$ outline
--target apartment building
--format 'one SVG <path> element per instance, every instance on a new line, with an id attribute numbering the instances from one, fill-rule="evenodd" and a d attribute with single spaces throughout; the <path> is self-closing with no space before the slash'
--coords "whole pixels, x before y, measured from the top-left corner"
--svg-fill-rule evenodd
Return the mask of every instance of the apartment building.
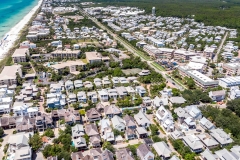
<path id="1" fill-rule="evenodd" d="M 146 38 L 148 42 L 157 47 L 163 47 L 164 46 L 164 42 L 160 40 L 156 39 L 152 37 L 148 37 Z"/>
<path id="2" fill-rule="evenodd" d="M 230 75 L 239 75 L 240 73 L 240 64 L 238 63 L 224 63 L 222 67 L 224 68 L 222 69 L 225 69 L 227 74 Z"/>
<path id="3" fill-rule="evenodd" d="M 68 67 L 71 74 L 76 74 L 74 75 L 81 73 L 78 71 L 78 67 L 82 68 L 83 70 L 85 67 L 87 65 L 80 60 L 75 60 L 77 61 L 70 61 L 64 62 L 57 64 L 51 66 L 51 68 L 53 68 L 55 72 L 60 73 L 61 73 L 61 72 L 64 68 Z"/>
<path id="4" fill-rule="evenodd" d="M 0 75 L 0 85 L 10 85 L 8 86 L 15 84 L 17 84 L 16 77 L 17 77 L 16 74 L 17 72 L 20 76 L 21 78 L 22 76 L 22 71 L 21 67 L 23 66 L 20 65 L 14 65 L 10 66 L 5 66 L 2 71 Z"/>
<path id="5" fill-rule="evenodd" d="M 80 55 L 80 50 L 72 50 L 74 51 L 70 50 L 56 50 L 52 52 L 51 51 L 51 56 L 54 58 L 62 58 L 60 59 L 69 58 L 78 58 L 79 53 Z"/>
<path id="6" fill-rule="evenodd" d="M 17 63 L 26 62 L 26 56 L 29 55 L 29 51 L 28 48 L 19 48 L 21 49 L 16 49 L 12 56 L 13 63 Z"/>
<path id="7" fill-rule="evenodd" d="M 27 33 L 29 34 L 26 36 L 27 40 L 32 41 L 30 42 L 34 41 L 38 41 L 36 40 L 43 38 L 47 38 L 49 36 L 50 30 L 46 28 L 44 29 L 31 31 Z"/>
<path id="8" fill-rule="evenodd" d="M 89 63 L 91 64 L 97 62 L 102 62 L 103 61 L 104 62 L 109 61 L 110 58 L 108 57 L 104 57 L 100 54 L 102 53 L 94 52 L 86 52 L 85 55 L 86 53 L 86 58 Z"/>

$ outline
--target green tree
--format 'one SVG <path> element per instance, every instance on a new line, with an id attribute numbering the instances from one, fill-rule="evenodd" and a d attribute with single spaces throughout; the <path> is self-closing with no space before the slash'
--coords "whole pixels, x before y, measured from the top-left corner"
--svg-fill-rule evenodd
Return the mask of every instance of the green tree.
<path id="1" fill-rule="evenodd" d="M 71 156 L 69 152 L 64 150 L 63 150 L 59 153 L 58 153 L 57 157 L 58 155 L 58 159 L 62 160 L 61 159 L 67 160 L 71 160 Z"/>
<path id="2" fill-rule="evenodd" d="M 216 68 L 216 65 L 214 63 L 210 63 L 209 66 L 212 68 Z"/>
<path id="3" fill-rule="evenodd" d="M 187 86 L 191 89 L 195 88 L 195 83 L 193 79 L 192 78 L 188 78 L 187 82 Z"/>
<path id="4" fill-rule="evenodd" d="M 20 76 L 18 72 L 16 74 L 17 85 L 20 86 L 22 85 L 23 81 L 23 80 Z"/>
<path id="5" fill-rule="evenodd" d="M 46 129 L 43 135 L 51 138 L 55 137 L 54 131 L 52 129 L 48 128 L 47 131 Z"/>
<path id="6" fill-rule="evenodd" d="M 112 62 L 112 60 L 109 64 L 110 67 L 113 68 L 119 67 L 120 63 L 118 62 Z"/>
<path id="7" fill-rule="evenodd" d="M 115 129 L 113 129 L 114 136 L 122 135 L 121 134 L 121 132 L 119 130 Z"/>
<path id="8" fill-rule="evenodd" d="M 152 114 L 153 113 L 151 109 L 148 109 L 146 112 L 146 114 Z"/>
<path id="9" fill-rule="evenodd" d="M 85 135 L 84 133 L 83 138 L 85 138 L 87 144 L 89 144 L 90 140 L 90 138 L 86 133 Z"/>
<path id="10" fill-rule="evenodd" d="M 163 90 L 166 86 L 166 83 L 160 83 L 162 84 L 151 85 L 151 89 L 150 92 L 151 90 L 151 95 L 155 96 L 159 95 L 159 91 Z"/>
<path id="11" fill-rule="evenodd" d="M 32 136 L 30 136 L 29 140 L 29 144 L 32 148 L 35 152 L 36 151 L 42 147 L 43 143 L 40 135 L 38 134 L 40 133 L 37 133 Z"/>
<path id="12" fill-rule="evenodd" d="M 180 90 L 175 88 L 172 88 L 172 95 L 175 96 L 180 96 Z"/>
<path id="13" fill-rule="evenodd" d="M 157 126 L 155 124 L 151 124 L 150 127 L 152 137 L 153 136 L 157 135 L 159 130 Z"/>
<path id="14" fill-rule="evenodd" d="M 113 72 L 112 76 L 117 77 L 118 77 L 124 76 L 124 73 L 123 73 L 121 68 L 118 67 L 114 69 Z"/>
<path id="15" fill-rule="evenodd" d="M 162 140 L 159 136 L 155 135 L 152 137 L 153 142 L 157 143 L 155 142 L 161 142 Z"/>
<path id="16" fill-rule="evenodd" d="M 240 99 L 233 99 L 235 100 L 228 101 L 226 105 L 227 107 L 227 108 L 236 113 L 236 116 L 237 114 L 240 118 Z"/>
<path id="17" fill-rule="evenodd" d="M 4 134 L 4 131 L 2 127 L 0 127 L 0 136 L 1 138 Z"/>
<path id="18" fill-rule="evenodd" d="M 76 110 L 80 108 L 79 107 L 80 103 L 78 102 L 73 104 L 72 103 L 72 107 Z"/>
<path id="19" fill-rule="evenodd" d="M 6 144 L 4 147 L 3 151 L 6 155 L 7 149 L 8 151 L 9 144 Z"/>
<path id="20" fill-rule="evenodd" d="M 106 149 L 107 149 L 112 152 L 115 153 L 115 149 L 114 148 L 110 142 L 105 141 L 102 146 L 104 151 Z"/>
<path id="21" fill-rule="evenodd" d="M 188 155 L 187 153 L 185 157 L 184 155 L 184 159 L 187 160 L 195 160 L 195 156 L 197 156 L 193 153 L 188 153 Z"/>
<path id="22" fill-rule="evenodd" d="M 41 96 L 41 92 L 39 91 L 36 96 L 36 99 L 40 99 Z"/>
<path id="23" fill-rule="evenodd" d="M 134 159 L 138 159 L 137 153 L 136 146 L 132 145 L 128 145 L 127 147 L 131 152 L 134 158 Z"/>

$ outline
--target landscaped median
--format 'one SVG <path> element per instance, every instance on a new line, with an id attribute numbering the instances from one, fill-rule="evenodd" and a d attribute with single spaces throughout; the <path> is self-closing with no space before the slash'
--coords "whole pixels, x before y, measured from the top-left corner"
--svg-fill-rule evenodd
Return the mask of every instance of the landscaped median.
<path id="1" fill-rule="evenodd" d="M 152 65 L 156 68 L 162 71 L 165 71 L 165 69 L 157 63 L 156 62 L 152 62 L 151 65 Z"/>
<path id="2" fill-rule="evenodd" d="M 139 56 L 145 60 L 150 60 L 150 57 L 149 57 L 145 55 L 144 54 L 144 53 L 139 51 L 124 39 L 119 36 L 117 36 L 118 40 L 119 41 L 125 44 L 126 45 L 134 51 L 135 51 L 135 53 L 139 55 Z"/>
<path id="3" fill-rule="evenodd" d="M 175 82 L 179 85 L 183 87 L 184 89 L 188 89 L 189 88 L 184 85 L 183 84 L 179 79 L 168 76 L 170 78 L 173 80 L 175 81 L 173 82 Z"/>

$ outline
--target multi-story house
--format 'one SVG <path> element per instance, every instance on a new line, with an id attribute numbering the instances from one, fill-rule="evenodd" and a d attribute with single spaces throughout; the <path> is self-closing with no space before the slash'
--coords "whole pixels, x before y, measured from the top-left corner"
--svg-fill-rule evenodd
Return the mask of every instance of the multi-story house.
<path id="1" fill-rule="evenodd" d="M 74 89 L 74 85 L 72 81 L 70 80 L 69 80 L 65 82 L 65 86 L 66 90 L 73 90 Z"/>
<path id="2" fill-rule="evenodd" d="M 122 118 L 116 115 L 111 119 L 113 128 L 118 130 L 122 132 L 123 131 L 124 131 L 126 127 L 125 122 Z"/>
<path id="3" fill-rule="evenodd" d="M 77 93 L 77 96 L 78 102 L 85 103 L 87 103 L 87 97 L 85 92 L 83 91 L 81 91 Z"/>
<path id="4" fill-rule="evenodd" d="M 150 147 L 145 144 L 141 144 L 137 149 L 137 154 L 140 158 L 142 160 L 154 160 L 154 155 L 151 151 Z"/>
<path id="5" fill-rule="evenodd" d="M 50 108 L 61 108 L 65 106 L 66 104 L 66 98 L 65 94 L 57 93 L 53 94 L 55 93 L 49 93 L 51 94 L 47 94 L 47 98 L 46 105 Z"/>
<path id="6" fill-rule="evenodd" d="M 109 99 L 109 94 L 107 90 L 105 89 L 101 89 L 103 90 L 98 91 L 99 99 L 104 102 L 108 101 Z"/>
<path id="7" fill-rule="evenodd" d="M 141 86 L 137 86 L 136 89 L 136 93 L 140 95 L 142 97 L 144 97 L 146 93 L 146 89 L 145 88 Z"/>
<path id="8" fill-rule="evenodd" d="M 112 118 L 116 115 L 121 115 L 122 113 L 122 112 L 117 106 L 113 105 L 107 105 L 109 106 L 105 106 L 104 109 L 105 116 L 109 118 Z"/>
<path id="9" fill-rule="evenodd" d="M 32 149 L 29 145 L 28 143 L 29 139 L 30 136 L 34 136 L 33 135 L 32 131 L 31 133 L 19 133 L 11 135 L 7 143 L 8 144 L 9 144 L 7 152 L 7 159 L 22 160 L 32 160 Z"/>
<path id="10" fill-rule="evenodd" d="M 225 99 L 226 91 L 224 90 L 221 90 L 217 91 L 211 91 L 209 92 L 209 96 L 212 100 L 217 102 L 221 101 Z"/>

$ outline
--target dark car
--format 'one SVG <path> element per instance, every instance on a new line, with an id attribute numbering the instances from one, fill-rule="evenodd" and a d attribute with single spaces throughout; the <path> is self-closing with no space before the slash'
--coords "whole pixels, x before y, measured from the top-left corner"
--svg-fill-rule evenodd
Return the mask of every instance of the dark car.
<path id="1" fill-rule="evenodd" d="M 195 130 L 198 132 L 202 132 L 202 130 L 198 129 Z"/>

